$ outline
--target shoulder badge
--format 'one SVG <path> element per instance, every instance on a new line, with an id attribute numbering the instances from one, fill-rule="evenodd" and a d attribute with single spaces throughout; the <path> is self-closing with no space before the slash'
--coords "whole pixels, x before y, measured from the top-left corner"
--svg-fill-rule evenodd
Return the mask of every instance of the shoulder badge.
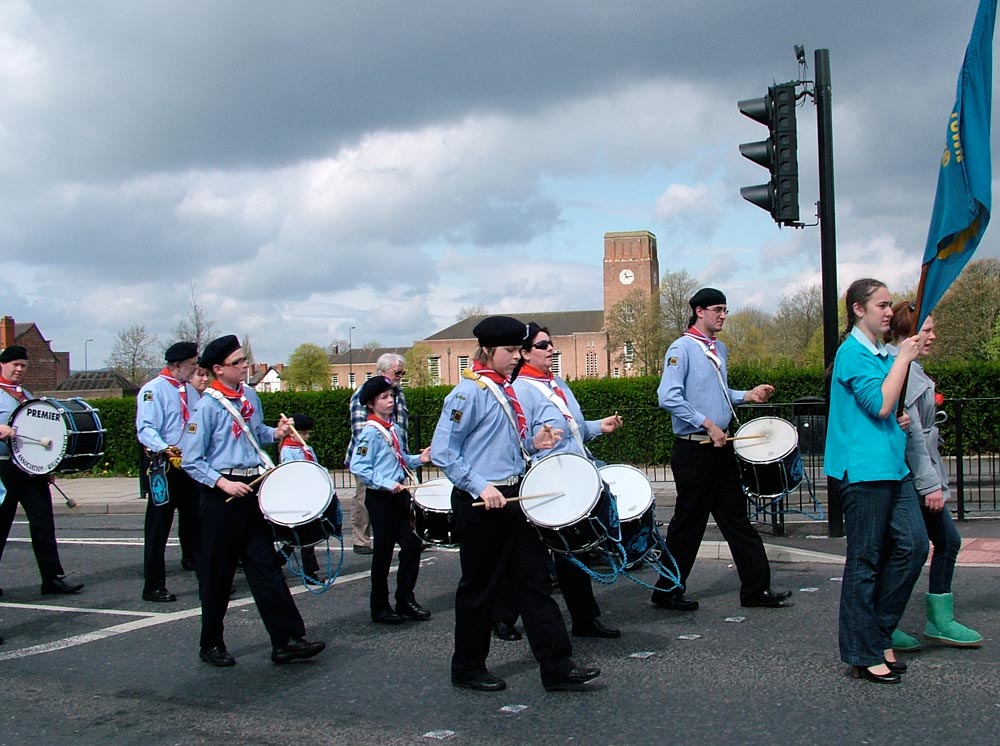
<path id="1" fill-rule="evenodd" d="M 462 411 L 457 409 L 453 409 L 451 415 L 450 420 L 456 423 L 459 423 L 463 415 Z"/>
<path id="2" fill-rule="evenodd" d="M 145 390 L 143 397 L 143 401 L 152 401 L 153 399 L 153 395 L 152 391 L 147 390 L 146 392 Z"/>
<path id="3" fill-rule="evenodd" d="M 676 366 L 678 363 L 678 357 L 674 356 L 673 356 L 669 358 L 668 359 L 668 366 Z"/>
<path id="4" fill-rule="evenodd" d="M 195 434 L 197 431 L 197 423 L 192 421 L 187 424 L 187 433 L 191 434 Z"/>
<path id="5" fill-rule="evenodd" d="M 362 457 L 367 454 L 368 447 L 364 444 L 361 444 L 356 447 L 356 455 Z"/>

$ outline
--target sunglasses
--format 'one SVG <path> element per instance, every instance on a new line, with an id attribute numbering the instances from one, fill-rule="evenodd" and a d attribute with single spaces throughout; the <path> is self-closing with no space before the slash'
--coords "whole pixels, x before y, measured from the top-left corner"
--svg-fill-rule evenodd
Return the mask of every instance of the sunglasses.
<path id="1" fill-rule="evenodd" d="M 531 345 L 532 348 L 540 350 L 545 350 L 554 347 L 554 343 L 550 340 L 542 340 L 544 341 L 537 342 Z"/>

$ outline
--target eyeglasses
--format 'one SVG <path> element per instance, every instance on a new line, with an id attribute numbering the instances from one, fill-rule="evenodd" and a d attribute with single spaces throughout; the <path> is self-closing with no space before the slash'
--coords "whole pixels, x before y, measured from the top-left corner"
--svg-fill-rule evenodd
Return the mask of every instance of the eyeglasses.
<path id="1" fill-rule="evenodd" d="M 542 340 L 544 341 L 537 342 L 531 345 L 532 348 L 540 350 L 545 350 L 554 347 L 554 343 L 550 340 Z"/>
<path id="2" fill-rule="evenodd" d="M 407 373 L 405 369 L 398 369 L 396 370 L 392 370 L 391 372 L 395 375 L 399 376 L 403 376 Z"/>
<path id="3" fill-rule="evenodd" d="M 705 310 L 717 315 L 721 315 L 728 314 L 729 309 L 724 306 L 714 306 L 706 309 Z"/>
<path id="4" fill-rule="evenodd" d="M 241 357 L 234 361 L 226 363 L 223 363 L 224 366 L 228 366 L 237 367 L 247 363 L 247 358 L 245 357 Z"/>

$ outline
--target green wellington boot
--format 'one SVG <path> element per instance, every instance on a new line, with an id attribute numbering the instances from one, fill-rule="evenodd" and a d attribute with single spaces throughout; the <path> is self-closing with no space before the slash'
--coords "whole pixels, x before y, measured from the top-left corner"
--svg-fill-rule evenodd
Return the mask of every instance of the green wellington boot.
<path id="1" fill-rule="evenodd" d="M 947 646 L 964 647 L 981 647 L 982 636 L 976 631 L 961 624 L 954 619 L 954 599 L 952 593 L 940 594 L 933 594 L 927 593 L 926 601 L 927 622 L 924 631 L 924 637 Z"/>
<path id="2" fill-rule="evenodd" d="M 912 652 L 920 649 L 921 643 L 915 638 L 899 629 L 894 629 L 892 635 L 892 648 L 897 652 Z"/>

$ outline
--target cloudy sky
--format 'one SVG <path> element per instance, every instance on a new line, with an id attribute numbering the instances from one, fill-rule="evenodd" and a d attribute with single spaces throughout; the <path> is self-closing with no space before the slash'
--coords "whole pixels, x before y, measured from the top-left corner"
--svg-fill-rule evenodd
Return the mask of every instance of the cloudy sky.
<path id="1" fill-rule="evenodd" d="M 805 45 L 812 80 L 815 48 L 831 50 L 839 283 L 872 274 L 896 288 L 916 283 L 956 80 L 979 0 L 836 0 L 631 0 L 481 0 L 245 2 L 0 0 L 0 238 L 5 256 L 0 281 L 0 312 L 32 322 L 82 370 L 86 339 L 90 368 L 103 364 L 118 331 L 139 322 L 165 339 L 190 308 L 192 287 L 220 332 L 249 335 L 257 361 L 282 362 L 302 341 L 325 345 L 352 332 L 354 344 L 406 345 L 454 322 L 459 309 L 477 304 L 497 313 L 601 308 L 603 236 L 606 231 L 651 230 L 658 238 L 660 271 L 683 270 L 728 292 L 730 306 L 771 309 L 782 294 L 819 281 L 819 230 L 779 229 L 764 211 L 740 199 L 739 187 L 763 182 L 766 171 L 739 156 L 738 143 L 761 139 L 767 130 L 738 113 L 736 100 L 763 96 L 769 84 L 800 78 L 792 46 Z M 817 197 L 815 107 L 807 102 L 799 111 L 802 220 L 811 223 Z M 978 254 L 997 256 L 1000 236 L 992 229 Z"/>

